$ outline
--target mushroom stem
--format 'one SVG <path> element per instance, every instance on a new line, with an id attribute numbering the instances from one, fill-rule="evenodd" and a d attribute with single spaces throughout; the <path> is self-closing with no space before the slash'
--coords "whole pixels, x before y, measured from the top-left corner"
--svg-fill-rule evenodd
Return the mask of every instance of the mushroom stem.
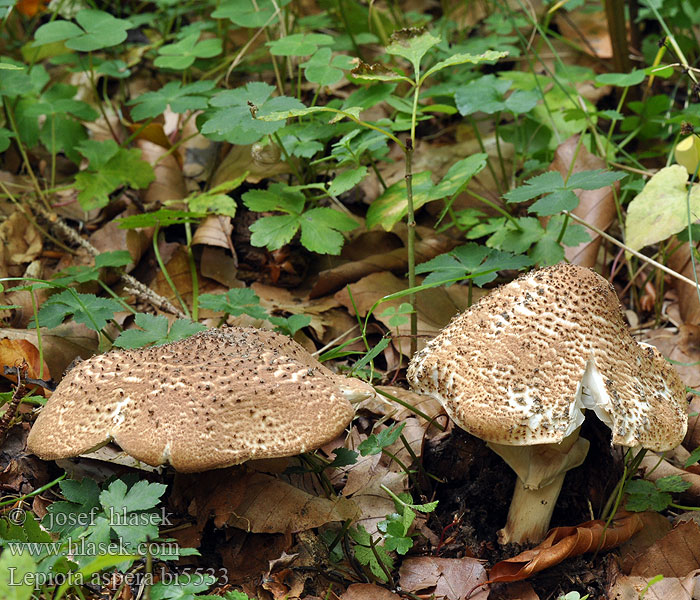
<path id="1" fill-rule="evenodd" d="M 521 480 L 517 479 L 505 527 L 498 531 L 498 540 L 501 545 L 509 543 L 538 543 L 544 538 L 549 526 L 553 511 L 565 477 L 565 473 L 561 473 L 550 484 L 537 489 L 528 489 Z"/>
<path id="2" fill-rule="evenodd" d="M 580 465 L 584 460 L 589 448 L 589 441 L 579 437 L 578 428 L 559 444 L 542 444 L 525 447 L 488 443 L 489 447 L 502 457 L 515 472 L 518 477 L 510 507 L 506 525 L 498 534 L 500 544 L 511 542 L 517 543 L 540 542 L 549 528 L 551 517 L 567 471 Z"/>

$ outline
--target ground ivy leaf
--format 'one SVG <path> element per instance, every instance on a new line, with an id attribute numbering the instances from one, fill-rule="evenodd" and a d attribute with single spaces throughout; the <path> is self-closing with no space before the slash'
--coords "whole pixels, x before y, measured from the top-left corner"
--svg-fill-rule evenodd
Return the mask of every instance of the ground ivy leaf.
<path id="1" fill-rule="evenodd" d="M 282 0 L 275 3 L 271 0 L 229 0 L 223 3 L 210 15 L 216 19 L 221 19 L 226 18 L 230 19 L 233 23 L 242 27 L 253 28 L 258 28 L 272 25 L 277 22 L 278 18 L 275 13 L 282 7 L 286 6 L 290 0 Z"/>
<path id="2" fill-rule="evenodd" d="M 329 47 L 322 47 L 315 52 L 308 60 L 300 65 L 304 70 L 304 75 L 309 82 L 317 84 L 321 86 L 330 86 L 342 79 L 343 75 L 343 70 L 350 70 L 354 65 L 352 57 L 338 54 L 334 55 Z"/>
<path id="3" fill-rule="evenodd" d="M 406 215 L 407 208 L 406 184 L 404 178 L 385 190 L 372 204 L 366 213 L 366 225 L 369 230 L 376 225 L 381 225 L 386 231 L 390 231 L 396 223 Z M 431 200 L 434 187 L 429 170 L 413 175 L 412 183 L 414 210 L 418 210 L 422 206 Z"/>
<path id="4" fill-rule="evenodd" d="M 259 247 L 266 247 L 270 250 L 276 250 L 289 243 L 296 233 L 299 227 L 300 215 L 283 215 L 277 216 L 263 217 L 250 226 L 251 235 L 251 245 Z"/>
<path id="5" fill-rule="evenodd" d="M 117 45 L 124 41 L 127 36 L 127 30 L 133 27 L 132 23 L 128 20 L 115 18 L 110 14 L 101 10 L 83 9 L 77 12 L 75 19 L 79 25 L 66 21 L 53 21 L 38 28 L 35 34 L 36 46 L 54 42 L 65 41 L 66 47 L 83 52 L 89 52 Z"/>
<path id="6" fill-rule="evenodd" d="M 687 184 L 688 174 L 685 168 L 679 165 L 671 165 L 660 170 L 647 182 L 643 189 L 627 206 L 627 219 L 625 223 L 625 242 L 633 250 L 638 250 L 644 247 L 664 240 L 688 227 L 687 214 Z M 694 215 L 700 214 L 700 185 L 692 185 L 689 198 L 691 219 L 695 219 Z"/>
<path id="7" fill-rule="evenodd" d="M 300 219 L 301 227 L 301 242 L 307 249 L 320 254 L 328 254 L 335 255 L 339 254 L 345 240 L 339 231 L 349 231 L 358 227 L 358 222 L 347 215 L 328 207 L 319 207 L 304 212 Z"/>

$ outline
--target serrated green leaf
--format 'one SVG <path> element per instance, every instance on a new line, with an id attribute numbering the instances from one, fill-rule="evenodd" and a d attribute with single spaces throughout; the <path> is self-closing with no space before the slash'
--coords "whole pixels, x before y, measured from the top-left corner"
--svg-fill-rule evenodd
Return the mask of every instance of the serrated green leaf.
<path id="1" fill-rule="evenodd" d="M 151 344 L 157 345 L 174 342 L 188 337 L 206 329 L 204 325 L 185 319 L 177 319 L 169 329 L 168 319 L 161 315 L 157 316 L 145 313 L 138 313 L 135 317 L 135 324 L 141 329 L 129 329 L 122 331 L 113 345 L 120 348 L 139 348 Z"/>
<path id="2" fill-rule="evenodd" d="M 562 176 L 558 171 L 549 171 L 529 179 L 522 185 L 508 192 L 504 196 L 509 203 L 519 203 L 533 199 L 543 194 L 551 193 L 563 187 L 564 183 Z"/>
<path id="3" fill-rule="evenodd" d="M 601 85 L 614 85 L 620 87 L 629 87 L 637 85 L 643 81 L 646 76 L 645 70 L 634 70 L 628 73 L 607 73 L 596 75 L 595 80 L 596 84 Z"/>
<path id="4" fill-rule="evenodd" d="M 571 190 L 567 189 L 563 189 L 544 196 L 535 202 L 529 207 L 528 211 L 539 216 L 548 216 L 567 211 L 572 211 L 579 205 L 579 197 Z"/>
<path id="5" fill-rule="evenodd" d="M 358 450 L 362 456 L 367 456 L 379 454 L 383 449 L 393 444 L 399 438 L 406 423 L 400 423 L 390 427 L 386 428 L 376 434 L 372 434 L 357 447 Z"/>
<path id="6" fill-rule="evenodd" d="M 468 63 L 478 64 L 484 62 L 489 62 L 498 60 L 505 57 L 509 54 L 507 51 L 496 51 L 490 50 L 478 55 L 466 53 L 456 53 L 444 60 L 440 61 L 430 68 L 421 78 L 424 79 L 439 71 L 448 67 Z"/>
<path id="7" fill-rule="evenodd" d="M 164 227 L 179 224 L 190 223 L 195 222 L 205 216 L 205 213 L 197 213 L 193 212 L 168 209 L 160 209 L 156 211 L 116 219 L 120 229 L 148 228 L 157 226 Z"/>
<path id="8" fill-rule="evenodd" d="M 269 186 L 267 190 L 251 190 L 242 195 L 242 199 L 246 207 L 250 210 L 257 212 L 263 212 L 278 211 L 287 212 L 296 215 L 300 214 L 303 210 L 305 202 L 305 197 L 301 191 L 279 183 L 274 183 Z"/>
<path id="9" fill-rule="evenodd" d="M 205 309 L 223 312 L 230 315 L 237 316 L 245 314 L 257 319 L 268 319 L 268 312 L 260 305 L 260 299 L 251 288 L 234 288 L 229 290 L 226 294 L 204 294 L 199 297 L 199 307 Z"/>
<path id="10" fill-rule="evenodd" d="M 686 491 L 691 487 L 691 483 L 682 479 L 680 475 L 673 475 L 660 478 L 655 481 L 656 486 L 661 492 L 680 493 Z"/>
<path id="11" fill-rule="evenodd" d="M 110 484 L 108 488 L 100 493 L 100 502 L 103 508 L 106 512 L 111 508 L 120 514 L 126 514 L 132 512 L 149 510 L 158 505 L 163 494 L 167 488 L 165 484 L 151 483 L 146 480 L 140 480 L 130 487 L 127 487 L 126 483 L 119 478 Z"/>
<path id="12" fill-rule="evenodd" d="M 538 219 L 531 217 L 522 217 L 515 220 L 520 227 L 519 230 L 512 221 L 506 220 L 502 225 L 486 242 L 487 246 L 516 254 L 521 254 L 527 251 L 529 247 L 538 241 L 544 236 L 545 232 Z"/>
<path id="13" fill-rule="evenodd" d="M 112 319 L 115 313 L 122 310 L 121 304 L 110 298 L 99 298 L 91 294 L 82 294 L 69 289 L 54 295 L 44 302 L 37 314 L 39 325 L 43 327 L 52 328 L 58 327 L 67 317 L 72 316 L 76 322 L 83 324 L 89 328 L 99 332 L 106 326 L 108 320 Z"/>
<path id="14" fill-rule="evenodd" d="M 387 53 L 404 57 L 413 65 L 415 74 L 418 75 L 420 71 L 420 62 L 429 49 L 441 42 L 441 38 L 426 31 L 421 31 L 417 29 L 403 29 L 393 33 L 391 37 L 391 43 L 386 48 Z"/>
<path id="15" fill-rule="evenodd" d="M 342 172 L 334 178 L 329 187 L 328 193 L 333 196 L 337 196 L 351 189 L 361 182 L 365 177 L 367 173 L 367 166 L 360 166 L 354 169 L 349 169 Z"/>
<path id="16" fill-rule="evenodd" d="M 310 315 L 297 314 L 287 317 L 278 317 L 272 316 L 267 319 L 275 326 L 275 330 L 288 336 L 293 337 L 297 331 L 309 325 L 311 321 Z"/>
<path id="17" fill-rule="evenodd" d="M 259 247 L 266 247 L 270 250 L 276 250 L 289 243 L 296 233 L 300 224 L 300 215 L 283 215 L 277 216 L 263 217 L 251 225 L 249 229 L 252 233 L 251 240 L 251 245 Z"/>
<path id="18" fill-rule="evenodd" d="M 358 227 L 358 222 L 347 215 L 331 208 L 319 207 L 304 212 L 300 217 L 301 233 L 301 242 L 307 249 L 318 253 L 335 255 L 339 254 L 344 242 L 341 231 L 349 231 Z"/>

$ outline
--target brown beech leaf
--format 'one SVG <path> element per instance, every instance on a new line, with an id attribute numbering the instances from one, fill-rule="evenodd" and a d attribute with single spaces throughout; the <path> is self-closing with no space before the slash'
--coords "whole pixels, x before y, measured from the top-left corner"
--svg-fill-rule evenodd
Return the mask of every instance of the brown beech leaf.
<path id="1" fill-rule="evenodd" d="M 675 278 L 671 278 L 669 282 L 677 294 L 681 318 L 684 324 L 700 325 L 700 301 L 695 288 Z M 674 236 L 669 243 L 667 251 L 667 266 L 690 279 L 700 278 L 700 265 L 698 265 L 697 272 L 693 273 L 693 263 L 690 256 L 689 243 L 681 242 Z"/>
<path id="2" fill-rule="evenodd" d="M 254 473 L 248 479 L 243 497 L 234 514 L 229 520 L 229 524 L 244 530 L 256 533 L 280 533 L 304 531 L 331 522 L 357 518 L 358 510 L 353 501 L 342 497 L 334 500 L 313 496 L 283 481 L 261 473 Z"/>
<path id="3" fill-rule="evenodd" d="M 219 215 L 208 215 L 199 225 L 196 230 L 192 240 L 192 245 L 203 245 L 219 247 L 226 249 L 232 249 L 231 238 L 231 233 L 233 229 L 232 221 L 230 217 Z"/>
<path id="4" fill-rule="evenodd" d="M 684 446 L 691 451 L 700 446 L 700 397 L 696 396 L 692 396 L 688 411 L 689 415 L 688 430 L 684 442 Z"/>
<path id="5" fill-rule="evenodd" d="M 680 523 L 637 558 L 629 574 L 651 578 L 659 574 L 665 577 L 683 577 L 696 570 L 700 569 L 700 528 L 695 521 L 691 520 Z"/>
<path id="6" fill-rule="evenodd" d="M 341 600 L 400 600 L 402 596 L 399 596 L 386 589 L 374 584 L 354 584 L 349 586 L 345 592 L 340 597 Z"/>
<path id="7" fill-rule="evenodd" d="M 573 210 L 574 214 L 602 230 L 606 230 L 617 217 L 612 185 L 593 190 L 578 190 L 576 193 L 580 200 L 578 207 Z M 556 149 L 554 159 L 550 166 L 552 170 L 559 171 L 564 178 L 570 173 L 605 168 L 605 162 L 600 158 L 590 153 L 583 145 L 578 145 L 579 137 L 575 136 L 570 138 Z M 565 247 L 565 258 L 572 263 L 589 267 L 594 267 L 601 240 L 600 236 L 588 230 L 591 240 L 574 247 Z M 574 161 L 573 170 L 570 164 Z"/>
<path id="8" fill-rule="evenodd" d="M 652 583 L 654 577 L 622 576 L 617 578 L 608 593 L 607 597 L 618 600 L 636 600 L 642 597 L 646 600 L 695 600 L 699 596 L 694 592 L 700 585 L 700 570 L 690 572 L 687 576 L 681 578 L 665 577 Z"/>
<path id="9" fill-rule="evenodd" d="M 605 529 L 605 521 L 599 520 L 589 521 L 576 526 L 555 528 L 550 531 L 544 541 L 537 546 L 514 557 L 495 564 L 489 573 L 489 583 L 519 581 L 527 578 L 536 573 L 558 564 L 567 558 L 590 552 L 607 550 L 622 544 L 643 527 L 643 521 L 639 514 L 632 513 L 613 520 L 609 528 Z"/>
<path id="10" fill-rule="evenodd" d="M 425 556 L 424 557 L 408 558 L 403 561 L 399 570 L 401 588 L 406 591 L 428 595 L 433 594 L 435 598 L 443 598 L 447 600 L 460 600 L 465 597 L 478 586 L 487 582 L 486 571 L 481 561 L 470 557 L 460 559 L 440 558 Z M 488 595 L 488 589 L 483 589 L 469 596 L 470 600 L 485 600 Z"/>
<path id="11" fill-rule="evenodd" d="M 685 385 L 694 388 L 700 387 L 700 326 L 688 324 L 681 324 L 676 332 L 663 328 L 652 330 L 644 334 L 640 340 L 655 346 L 666 358 L 681 364 L 673 364 Z"/>

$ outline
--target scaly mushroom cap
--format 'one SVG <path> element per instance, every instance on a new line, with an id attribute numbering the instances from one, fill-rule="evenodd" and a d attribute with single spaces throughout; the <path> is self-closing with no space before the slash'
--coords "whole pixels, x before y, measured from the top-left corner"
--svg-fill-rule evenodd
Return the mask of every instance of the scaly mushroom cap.
<path id="1" fill-rule="evenodd" d="M 531 272 L 496 290 L 457 317 L 412 360 L 407 371 L 413 389 L 436 397 L 457 424 L 480 439 L 506 445 L 525 445 L 561 442 L 584 421 L 583 408 L 592 409 L 612 430 L 612 443 L 660 451 L 672 448 L 682 442 L 687 426 L 685 387 L 674 369 L 653 347 L 639 344 L 630 336 L 617 295 L 609 282 L 590 269 L 564 263 Z"/>
<path id="2" fill-rule="evenodd" d="M 353 409 L 349 400 L 368 397 L 373 393 L 372 388 L 363 382 L 335 375 L 290 338 L 273 332 L 249 328 L 209 329 L 176 343 L 135 350 L 120 350 L 93 357 L 71 370 L 62 381 L 41 412 L 29 434 L 27 449 L 43 459 L 65 458 L 89 452 L 113 440 L 130 456 L 154 466 L 170 463 L 177 471 L 194 472 L 234 465 L 250 459 L 289 456 L 317 448 L 338 436 L 352 419 Z"/>

